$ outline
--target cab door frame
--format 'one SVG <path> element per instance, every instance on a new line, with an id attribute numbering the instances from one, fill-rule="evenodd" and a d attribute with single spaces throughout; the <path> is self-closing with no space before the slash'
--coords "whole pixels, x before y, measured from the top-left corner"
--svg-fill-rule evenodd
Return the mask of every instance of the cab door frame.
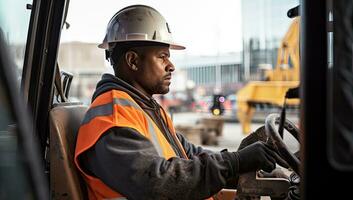
<path id="1" fill-rule="evenodd" d="M 301 183 L 301 199 L 325 199 L 333 197 L 336 199 L 345 199 L 352 197 L 351 186 L 348 182 L 353 179 L 353 169 L 349 170 L 345 170 L 339 169 L 332 164 L 329 151 L 330 134 L 337 134 L 339 130 L 329 129 L 330 117 L 332 114 L 328 108 L 329 90 L 329 73 L 331 73 L 328 64 L 328 25 L 329 17 L 328 13 L 332 7 L 332 3 L 346 5 L 351 0 L 343 0 L 339 1 L 331 0 L 302 0 L 300 4 L 301 6 L 301 60 L 301 97 L 302 101 L 300 118 L 301 122 L 300 127 L 302 131 L 301 144 L 301 158 L 302 162 L 301 171 L 302 176 Z M 345 109 L 339 112 L 347 112 Z M 344 13 L 337 13 L 336 14 L 341 15 Z M 353 116 L 350 120 L 353 121 Z"/>
<path id="2" fill-rule="evenodd" d="M 65 13 L 67 11 L 69 0 L 33 0 L 31 17 L 25 56 L 21 88 L 26 102 L 31 111 L 31 113 L 40 143 L 40 151 L 44 159 L 45 158 L 49 128 L 48 118 L 52 103 L 54 88 L 54 81 L 60 37 L 62 27 L 64 23 Z"/>

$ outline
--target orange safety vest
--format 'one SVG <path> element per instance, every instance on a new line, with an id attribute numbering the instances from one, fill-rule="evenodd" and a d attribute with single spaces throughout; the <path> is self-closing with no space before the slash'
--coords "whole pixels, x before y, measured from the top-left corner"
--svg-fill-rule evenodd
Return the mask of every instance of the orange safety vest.
<path id="1" fill-rule="evenodd" d="M 126 200 L 123 196 L 109 187 L 99 179 L 88 174 L 81 168 L 78 159 L 79 155 L 95 145 L 102 134 L 112 127 L 128 127 L 136 130 L 151 141 L 158 152 L 159 156 L 163 157 L 168 160 L 168 159 L 177 155 L 155 123 L 145 111 L 125 92 L 116 90 L 112 90 L 98 96 L 91 105 L 84 118 L 78 133 L 74 159 L 77 167 L 82 174 L 87 184 L 88 190 L 88 195 L 90 200 L 96 199 L 100 200 L 121 197 Z M 185 151 L 177 138 L 171 119 L 166 116 L 167 124 L 169 125 L 169 129 L 175 139 L 185 158 L 187 158 Z"/>

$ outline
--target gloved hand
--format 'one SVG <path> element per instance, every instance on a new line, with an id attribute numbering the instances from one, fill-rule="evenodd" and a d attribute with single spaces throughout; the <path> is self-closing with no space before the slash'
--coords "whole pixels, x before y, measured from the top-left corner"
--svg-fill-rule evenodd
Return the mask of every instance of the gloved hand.
<path id="1" fill-rule="evenodd" d="M 238 156 L 239 163 L 238 164 L 239 173 L 244 173 L 254 171 L 261 169 L 267 172 L 271 172 L 276 167 L 276 163 L 277 163 L 282 166 L 288 168 L 288 164 L 275 152 L 275 150 L 265 143 L 260 141 L 258 141 L 234 153 Z"/>

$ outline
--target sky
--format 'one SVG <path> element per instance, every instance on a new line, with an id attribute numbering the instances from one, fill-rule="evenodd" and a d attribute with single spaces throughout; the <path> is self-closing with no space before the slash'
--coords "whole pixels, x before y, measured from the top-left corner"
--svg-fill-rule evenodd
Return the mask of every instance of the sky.
<path id="1" fill-rule="evenodd" d="M 138 4 L 148 5 L 158 10 L 166 19 L 171 29 L 175 41 L 187 47 L 182 53 L 189 55 L 215 55 L 232 52 L 238 52 L 242 50 L 241 15 L 241 9 L 240 0 L 177 0 L 173 1 L 167 0 L 102 0 L 98 1 L 86 0 L 70 0 L 69 12 L 67 17 L 67 21 L 70 25 L 69 29 L 63 31 L 61 40 L 62 42 L 77 41 L 94 43 L 98 43 L 103 40 L 108 22 L 113 15 L 122 8 L 129 5 Z"/>

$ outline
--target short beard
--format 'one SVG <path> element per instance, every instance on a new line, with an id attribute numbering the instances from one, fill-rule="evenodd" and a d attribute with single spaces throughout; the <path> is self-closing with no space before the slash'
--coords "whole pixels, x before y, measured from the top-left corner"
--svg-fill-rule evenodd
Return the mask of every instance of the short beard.
<path id="1" fill-rule="evenodd" d="M 160 88 L 155 91 L 155 94 L 163 94 L 163 95 L 168 93 L 170 89 L 169 90 L 169 86 L 168 88 Z"/>
<path id="2" fill-rule="evenodd" d="M 167 94 L 170 90 L 169 86 L 166 87 L 165 88 L 163 84 L 158 84 L 155 88 L 154 86 L 153 93 L 156 94 Z"/>

